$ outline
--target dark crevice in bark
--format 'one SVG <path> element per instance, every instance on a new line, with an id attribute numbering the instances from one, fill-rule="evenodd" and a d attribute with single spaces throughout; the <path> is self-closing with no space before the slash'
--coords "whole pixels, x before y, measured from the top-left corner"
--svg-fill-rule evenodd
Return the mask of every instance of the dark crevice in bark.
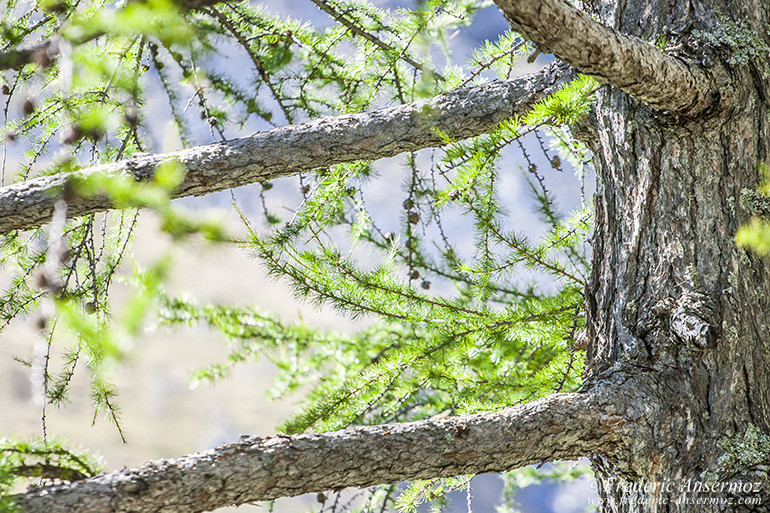
<path id="1" fill-rule="evenodd" d="M 749 479 L 752 471 L 738 464 L 728 468 L 721 466 L 730 439 L 755 424 L 767 434 L 770 417 L 769 381 L 770 333 L 766 327 L 770 305 L 770 283 L 766 261 L 735 248 L 734 233 L 749 217 L 737 203 L 742 190 L 756 185 L 759 178 L 756 162 L 768 157 L 768 83 L 757 79 L 757 67 L 736 65 L 730 71 L 733 82 L 721 96 L 726 109 L 711 119 L 689 120 L 666 117 L 623 100 L 619 93 L 601 91 L 596 111 L 599 146 L 593 150 L 597 169 L 596 230 L 593 239 L 593 271 L 587 299 L 590 336 L 585 378 L 598 380 L 614 367 L 634 365 L 640 372 L 635 376 L 648 397 L 650 438 L 632 448 L 633 458 L 627 461 L 596 460 L 597 478 L 624 476 L 636 480 L 703 479 L 703 475 Z M 676 511 L 732 511 L 731 506 L 673 504 L 653 508 L 644 492 L 636 495 L 637 506 L 621 502 L 618 491 L 605 489 L 601 492 L 606 512 Z M 635 8 L 624 12 L 624 16 L 647 5 L 646 1 L 628 0 Z M 719 25 L 719 19 L 698 19 L 700 26 Z M 640 341 L 644 349 L 636 353 L 628 334 Z M 666 23 L 651 21 L 640 32 Z M 618 319 L 611 314 L 619 311 L 630 312 Z M 696 6 L 695 12 L 713 13 Z M 629 22 L 620 25 L 634 31 Z"/>
<path id="2" fill-rule="evenodd" d="M 745 365 L 742 368 L 743 372 L 743 376 L 745 384 L 747 408 L 749 416 L 752 422 L 755 423 L 755 421 L 752 410 L 751 389 L 749 374 L 747 369 Z"/>

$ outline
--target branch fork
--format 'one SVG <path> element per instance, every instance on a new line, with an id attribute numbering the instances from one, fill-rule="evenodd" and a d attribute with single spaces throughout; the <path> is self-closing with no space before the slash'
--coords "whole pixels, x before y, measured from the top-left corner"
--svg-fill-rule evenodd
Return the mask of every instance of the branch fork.
<path id="1" fill-rule="evenodd" d="M 512 24 L 514 29 L 533 41 L 541 51 L 552 53 L 581 72 L 592 76 L 601 82 L 614 86 L 654 109 L 689 118 L 699 117 L 714 111 L 719 100 L 720 85 L 726 81 L 725 73 L 718 67 L 707 69 L 696 63 L 688 63 L 678 57 L 667 54 L 655 46 L 636 37 L 621 33 L 596 21 L 564 0 L 494 0 Z"/>

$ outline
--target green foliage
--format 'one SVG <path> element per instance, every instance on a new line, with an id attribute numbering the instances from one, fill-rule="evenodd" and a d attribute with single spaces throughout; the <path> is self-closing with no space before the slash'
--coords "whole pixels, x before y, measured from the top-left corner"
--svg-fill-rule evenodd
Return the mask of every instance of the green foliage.
<path id="1" fill-rule="evenodd" d="M 502 229 L 490 181 L 494 175 L 485 156 L 505 138 L 516 133 L 516 123 L 509 122 L 487 137 L 449 147 L 446 165 L 457 170 L 452 189 L 415 192 L 429 204 L 424 210 L 434 212 L 454 206 L 452 197 L 458 198 L 475 220 L 478 259 L 462 262 L 449 251 L 431 263 L 411 232 L 409 213 L 404 220 L 404 245 L 391 236 L 379 239 L 376 223 L 368 231 L 346 216 L 347 210 L 361 209 L 359 178 L 367 174 L 366 166 L 337 166 L 318 178 L 318 183 L 291 221 L 265 236 L 253 231 L 243 243 L 254 247 L 272 275 L 289 278 L 298 296 L 334 307 L 353 316 L 377 316 L 383 324 L 348 337 L 329 334 L 318 336 L 303 326 L 286 326 L 258 310 L 195 305 L 182 300 L 168 301 L 163 314 L 166 323 L 204 322 L 217 328 L 237 343 L 227 365 L 217 365 L 198 375 L 210 379 L 225 375 L 229 365 L 266 350 L 281 371 L 278 390 L 294 390 L 309 382 L 314 385 L 303 410 L 282 426 L 290 433 L 310 428 L 328 430 L 354 424 L 421 418 L 441 413 L 465 413 L 493 409 L 539 397 L 557 389 L 573 390 L 579 384 L 580 358 L 573 349 L 575 332 L 581 328 L 582 291 L 587 263 L 578 246 L 588 227 L 585 211 L 564 222 L 552 217 L 556 224 L 537 243 Z M 553 277 L 563 285 L 552 293 L 515 289 L 504 282 L 515 267 L 537 271 Z M 426 280 L 414 284 L 413 276 L 431 273 L 436 268 L 446 278 L 460 277 L 455 294 L 433 294 Z M 316 235 L 346 225 L 354 243 L 346 255 Z M 365 264 L 353 256 L 358 245 L 382 251 L 384 259 L 376 265 Z M 408 199 L 404 206 L 412 214 L 418 206 Z M 404 280 L 404 264 L 412 267 Z M 364 217 L 374 219 L 375 211 Z"/>
<path id="2" fill-rule="evenodd" d="M 510 79 L 519 61 L 530 49 L 524 40 L 516 33 L 508 31 L 499 37 L 498 41 L 485 41 L 483 45 L 475 50 L 471 58 L 475 68 L 468 78 L 464 79 L 460 85 L 464 85 L 481 76 L 482 72 L 486 70 L 494 70 L 499 79 Z"/>
<path id="3" fill-rule="evenodd" d="M 12 493 L 14 486 L 34 478 L 38 483 L 49 482 L 75 481 L 96 475 L 103 470 L 98 459 L 81 450 L 71 450 L 58 440 L 24 439 L 16 437 L 1 437 L 0 442 L 0 511 L 9 512 L 18 510 Z"/>
<path id="4" fill-rule="evenodd" d="M 394 505 L 399 512 L 406 513 L 415 513 L 421 504 L 430 503 L 432 511 L 441 510 L 446 504 L 446 497 L 449 492 L 464 489 L 468 490 L 473 476 L 458 476 L 451 478 L 445 478 L 425 480 L 419 480 L 411 483 L 398 497 Z"/>
<path id="5" fill-rule="evenodd" d="M 71 41 L 76 42 L 83 40 L 95 34 L 109 34 L 112 38 L 129 40 L 138 37 L 155 38 L 165 46 L 189 44 L 193 39 L 193 29 L 185 19 L 175 3 L 169 0 L 148 0 L 141 2 L 129 2 L 119 9 L 105 9 L 98 3 L 93 3 L 93 9 L 86 9 L 81 13 L 77 13 L 62 30 L 62 35 Z"/>
<path id="6" fill-rule="evenodd" d="M 66 203 L 71 195 L 107 195 L 121 211 L 66 221 L 58 235 L 54 226 L 2 236 L 0 263 L 13 278 L 0 297 L 0 331 L 17 318 L 39 315 L 47 362 L 57 333 L 67 334 L 58 366 L 52 361 L 43 383 L 48 404 L 65 406 L 78 361 L 87 362 L 93 405 L 120 429 L 114 373 L 160 298 L 160 323 L 169 328 L 202 323 L 222 332 L 232 344 L 229 358 L 199 370 L 194 379 L 213 381 L 226 377 L 234 365 L 267 355 L 278 369 L 272 396 L 304 391 L 305 403 L 281 428 L 290 433 L 493 410 L 580 386 L 582 355 L 574 340 L 583 323 L 583 294 L 588 268 L 584 239 L 590 227 L 591 206 L 564 217 L 547 184 L 564 176 L 562 158 L 583 178 L 588 151 L 571 137 L 568 128 L 587 112 L 597 83 L 582 76 L 524 116 L 506 120 L 488 134 L 460 142 L 447 139 L 440 151 L 404 155 L 400 178 L 380 177 L 377 164 L 356 162 L 301 175 L 296 182 L 262 183 L 260 215 L 236 205 L 249 235 L 234 242 L 215 220 L 190 216 L 169 199 L 185 173 L 179 164 L 166 161 L 147 182 L 95 173 L 84 178 L 75 172 L 83 166 L 116 161 L 138 152 L 157 151 L 157 117 L 170 118 L 183 145 L 220 141 L 245 133 L 325 115 L 364 111 L 388 104 L 402 104 L 496 76 L 507 80 L 528 49 L 519 35 L 508 32 L 476 49 L 468 62 L 453 55 L 449 39 L 467 26 L 487 3 L 473 0 L 426 0 L 413 9 L 385 10 L 363 1 L 314 1 L 329 16 L 320 28 L 241 1 L 192 9 L 162 0 L 128 2 L 117 9 L 95 0 L 41 4 L 35 16 L 13 1 L 0 19 L 0 52 L 11 52 L 30 39 L 59 35 L 64 43 L 58 56 L 47 56 L 5 73 L 2 92 L 25 107 L 21 117 L 5 112 L 2 133 L 7 148 L 18 156 L 19 166 L 3 165 L 2 179 L 22 180 L 42 174 L 74 173 L 61 198 Z M 290 324 L 255 308 L 197 304 L 193 299 L 166 297 L 162 284 L 173 263 L 164 255 L 148 268 L 127 268 L 138 208 L 151 209 L 176 242 L 198 233 L 209 240 L 236 243 L 257 255 L 274 277 L 289 281 L 298 297 L 366 320 L 371 326 L 354 334 L 325 333 L 301 323 Z M 467 482 L 461 479 L 417 483 L 400 495 L 399 508 L 410 511 L 423 499 L 435 500 Z M 523 199 L 510 195 L 516 169 L 520 170 L 542 224 L 535 229 L 521 225 L 508 209 Z M 112 304 L 111 287 L 119 279 L 131 284 L 135 294 L 120 307 Z M 370 495 L 384 507 L 400 494 L 392 488 Z M 74 460 L 62 458 L 60 465 L 85 473 Z M 40 315 L 41 304 L 53 303 L 54 315 Z M 61 242 L 69 251 L 52 251 Z M 376 204 L 384 194 L 389 204 Z"/>
<path id="7" fill-rule="evenodd" d="M 77 193 L 85 197 L 104 195 L 108 196 L 117 209 L 127 209 L 144 207 L 152 210 L 160 217 L 162 230 L 179 240 L 194 234 L 200 234 L 210 241 L 225 241 L 230 239 L 218 221 L 211 217 L 194 217 L 182 210 L 171 205 L 171 194 L 184 178 L 185 170 L 178 161 L 166 161 L 159 165 L 155 170 L 152 180 L 139 182 L 130 177 L 119 175 L 109 175 L 102 173 L 92 173 L 84 177 L 73 173 L 69 184 Z"/>
<path id="8" fill-rule="evenodd" d="M 573 124 L 580 120 L 588 111 L 593 101 L 593 97 L 599 86 L 596 80 L 586 75 L 580 75 L 577 79 L 566 85 L 545 100 L 537 104 L 533 110 L 524 118 L 523 123 L 530 125 L 537 125 L 543 123 L 556 126 Z"/>
<path id="9" fill-rule="evenodd" d="M 744 226 L 739 229 L 736 235 L 736 239 L 739 245 L 749 247 L 761 254 L 770 254 L 770 223 L 757 219 L 753 219 L 749 224 Z"/>

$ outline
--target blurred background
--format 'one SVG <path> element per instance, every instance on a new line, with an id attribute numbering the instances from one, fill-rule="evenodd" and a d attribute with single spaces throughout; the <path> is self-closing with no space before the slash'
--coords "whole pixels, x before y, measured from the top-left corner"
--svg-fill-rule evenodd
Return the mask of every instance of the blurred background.
<path id="1" fill-rule="evenodd" d="M 125 445 L 113 425 L 92 412 L 86 372 L 75 373 L 70 403 L 64 409 L 46 408 L 47 432 L 100 453 L 107 470 L 140 465 L 146 461 L 179 456 L 235 440 L 241 434 L 270 435 L 278 423 L 295 411 L 302 395 L 275 403 L 266 398 L 274 371 L 268 360 L 237 365 L 231 377 L 213 386 L 205 382 L 194 386 L 190 374 L 195 370 L 227 358 L 228 346 L 222 335 L 204 327 L 172 331 L 153 328 L 151 319 L 144 333 L 135 340 L 126 360 L 116 369 L 119 405 Z M 351 332 L 372 322 L 371 318 L 352 321 L 331 310 L 298 303 L 285 284 L 267 278 L 258 261 L 242 249 L 191 239 L 177 245 L 159 231 L 157 219 L 150 213 L 141 214 L 131 259 L 140 265 L 152 265 L 160 255 L 170 252 L 174 262 L 166 287 L 169 293 L 188 293 L 201 303 L 210 302 L 257 306 L 288 321 L 300 320 L 323 329 Z M 0 334 L 0 433 L 41 435 L 41 406 L 29 369 L 13 359 L 33 359 L 39 339 L 32 319 L 16 322 Z M 580 480 L 561 487 L 547 484 L 526 487 L 518 496 L 522 513 L 573 513 L 586 510 L 594 494 L 590 481 Z M 231 192 L 216 193 L 202 198 L 180 200 L 176 203 L 196 212 L 216 212 L 230 233 L 243 233 L 242 224 L 230 206 L 235 199 L 246 213 L 260 213 L 259 186 L 246 186 Z M 503 491 L 500 477 L 492 475 L 474 478 L 469 498 L 465 492 L 453 494 L 450 512 L 493 513 Z M 494 6 L 488 6 L 477 16 L 476 21 L 451 40 L 457 55 L 467 54 L 486 39 L 494 39 L 509 26 Z M 518 172 L 505 188 L 505 201 L 510 216 L 518 220 L 520 231 L 534 235 L 541 229 L 532 210 L 532 199 Z M 171 150 L 182 145 L 169 123 L 172 117 L 165 98 L 158 94 L 157 100 L 150 98 L 148 109 L 156 118 L 148 120 L 156 136 L 156 149 Z M 265 3 L 267 10 L 301 19 L 320 28 L 332 23 L 329 17 L 304 0 Z M 581 182 L 568 170 L 548 183 L 565 213 L 581 206 Z M 274 203 L 296 204 L 299 187 L 296 177 L 277 181 Z M 319 509 L 314 496 L 276 501 L 276 511 L 297 512 Z M 387 216 L 390 210 L 396 220 L 400 207 L 387 195 L 371 195 L 370 206 Z M 400 159 L 389 159 L 375 164 L 380 174 L 405 179 L 407 175 Z M 209 128 L 199 124 L 196 144 L 213 142 Z M 544 55 L 518 71 L 523 74 L 540 68 L 550 60 Z M 372 3 L 394 10 L 412 3 L 381 0 Z M 228 55 L 221 65 L 238 70 L 238 56 Z M 547 159 L 534 148 L 533 158 L 547 168 Z M 263 511 L 269 506 L 242 506 L 239 511 Z M 118 299 L 128 291 L 119 284 L 113 291 Z M 243 136 L 270 126 L 248 126 Z M 0 273 L 0 285 L 7 286 L 8 276 Z M 13 169 L 13 147 L 7 156 Z"/>

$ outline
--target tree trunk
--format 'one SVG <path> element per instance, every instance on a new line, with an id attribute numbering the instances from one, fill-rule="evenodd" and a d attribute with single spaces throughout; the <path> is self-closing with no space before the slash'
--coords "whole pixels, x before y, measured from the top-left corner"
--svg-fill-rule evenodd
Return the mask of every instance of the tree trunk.
<path id="1" fill-rule="evenodd" d="M 732 83 L 722 90 L 718 112 L 686 120 L 652 110 L 614 88 L 601 90 L 596 107 L 597 139 L 592 143 L 597 173 L 596 216 L 592 277 L 587 296 L 589 349 L 586 371 L 587 388 L 607 374 L 627 376 L 639 392 L 635 410 L 645 409 L 645 417 L 637 426 L 628 450 L 614 458 L 593 458 L 604 512 L 709 511 L 767 511 L 770 477 L 770 282 L 767 262 L 735 246 L 734 232 L 751 217 L 738 205 L 742 189 L 755 189 L 759 180 L 758 162 L 768 160 L 770 114 L 766 39 L 770 9 L 765 0 L 678 0 L 603 2 L 595 0 L 592 9 L 606 24 L 651 41 L 667 32 L 667 46 L 683 43 L 682 51 L 700 55 L 702 66 L 726 66 Z M 743 49 L 713 46 L 730 38 L 742 41 Z"/>
<path id="2" fill-rule="evenodd" d="M 592 455 L 604 512 L 721 512 L 770 510 L 770 278 L 768 262 L 735 246 L 734 233 L 750 216 L 740 205 L 741 194 L 758 186 L 760 162 L 767 162 L 770 127 L 770 7 L 766 0 L 584 0 L 591 14 L 618 30 L 607 29 L 563 0 L 494 0 L 510 20 L 541 47 L 611 86 L 600 91 L 593 118 L 584 131 L 594 152 L 597 186 L 592 278 L 586 294 L 588 347 L 584 394 L 554 396 L 498 414 L 314 435 L 240 441 L 205 453 L 30 491 L 18 500 L 30 511 L 50 511 L 53 503 L 62 510 L 103 511 L 107 504 L 116 511 L 189 511 L 193 506 L 179 502 L 204 479 L 215 483 L 196 504 L 198 509 L 271 498 L 281 495 L 468 472 L 498 471 L 544 458 Z M 345 158 L 375 158 L 438 142 L 429 124 L 459 111 L 477 114 L 454 136 L 469 136 L 489 122 L 489 115 L 460 91 L 435 98 L 429 121 L 423 115 L 425 103 L 329 119 L 255 136 L 262 152 L 291 135 L 306 145 L 305 157 L 282 173 L 330 163 L 311 143 L 320 133 L 335 140 L 326 153 L 354 152 Z M 193 194 L 264 177 L 265 153 L 244 150 L 254 139 L 190 150 L 174 157 L 190 166 L 194 179 L 184 191 Z M 45 195 L 37 194 L 56 185 L 46 180 L 0 190 L 0 206 L 31 198 L 33 212 Z M 113 172 L 150 170 L 167 155 L 123 161 Z M 341 469 L 367 461 L 366 472 L 319 472 L 319 460 Z M 515 110 L 535 96 L 504 93 L 501 102 Z M 361 450 L 368 442 L 384 448 L 384 456 Z M 666 52 L 622 34 L 636 36 L 666 47 Z M 415 436 L 434 452 L 416 451 Z M 407 130 L 381 130 L 385 120 Z M 85 205 L 80 213 L 110 205 Z M 273 166 L 288 168 L 284 159 Z"/>

